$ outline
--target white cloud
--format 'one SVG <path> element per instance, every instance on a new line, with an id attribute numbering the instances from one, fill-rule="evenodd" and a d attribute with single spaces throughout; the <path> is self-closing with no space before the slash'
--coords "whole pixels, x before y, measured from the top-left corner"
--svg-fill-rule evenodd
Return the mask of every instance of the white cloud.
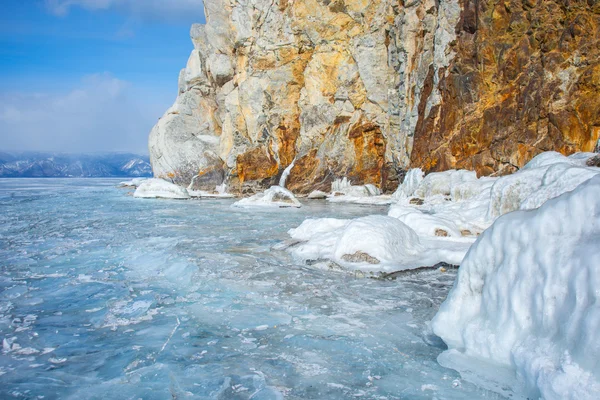
<path id="1" fill-rule="evenodd" d="M 173 20 L 182 19 L 188 20 L 192 16 L 197 16 L 199 23 L 203 15 L 203 4 L 202 0 L 45 0 L 46 7 L 54 14 L 61 16 L 67 15 L 72 8 L 77 7 L 92 11 L 114 9 L 131 16 L 164 20 L 169 19 Z"/>
<path id="2" fill-rule="evenodd" d="M 127 82 L 116 78 L 106 73 L 86 76 L 78 87 L 65 93 L 17 93 L 0 95 L 0 149 L 5 150 L 28 150 L 74 152 L 121 151 L 146 152 L 148 134 L 153 125 L 168 105 L 155 102 L 151 98 L 164 98 L 164 96 L 149 95 Z"/>

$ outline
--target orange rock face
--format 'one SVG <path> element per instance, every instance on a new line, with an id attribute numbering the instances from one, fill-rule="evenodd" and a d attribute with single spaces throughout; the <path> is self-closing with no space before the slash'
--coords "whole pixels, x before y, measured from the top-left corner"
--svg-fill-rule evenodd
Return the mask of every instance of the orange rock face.
<path id="1" fill-rule="evenodd" d="M 600 2 L 581 0 L 572 1 L 492 0 L 465 0 L 456 43 L 453 47 L 456 55 L 438 86 L 443 100 L 426 115 L 420 111 L 411 156 L 411 165 L 430 171 L 457 168 L 475 169 L 481 175 L 509 173 L 522 166 L 540 152 L 554 150 L 567 154 L 579 151 L 592 151 L 598 142 L 600 121 Z M 429 76 L 425 86 L 432 84 L 433 77 Z"/>
<path id="2" fill-rule="evenodd" d="M 180 185 L 209 190 L 225 181 L 232 192 L 251 193 L 277 183 L 283 171 L 293 163 L 286 185 L 297 194 L 318 190 L 329 191 L 332 180 L 347 177 L 354 184 L 372 183 L 387 192 L 394 190 L 404 171 L 415 166 L 428 171 L 461 168 L 476 170 L 480 175 L 512 173 L 542 151 L 555 150 L 568 154 L 577 151 L 593 151 L 600 135 L 600 2 L 595 0 L 417 0 L 255 0 L 251 2 L 204 0 L 207 25 L 193 25 L 191 34 L 194 48 L 185 69 L 180 74 L 178 99 L 150 134 L 150 156 L 156 176 L 171 176 Z"/>

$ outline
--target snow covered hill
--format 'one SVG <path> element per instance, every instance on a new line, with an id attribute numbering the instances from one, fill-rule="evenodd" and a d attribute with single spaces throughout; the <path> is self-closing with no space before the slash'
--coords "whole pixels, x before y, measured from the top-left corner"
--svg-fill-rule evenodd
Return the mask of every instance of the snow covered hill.
<path id="1" fill-rule="evenodd" d="M 148 177 L 152 175 L 152 170 L 147 157 L 128 153 L 80 154 L 40 153 L 36 152 L 8 153 L 0 152 L 0 177 Z"/>

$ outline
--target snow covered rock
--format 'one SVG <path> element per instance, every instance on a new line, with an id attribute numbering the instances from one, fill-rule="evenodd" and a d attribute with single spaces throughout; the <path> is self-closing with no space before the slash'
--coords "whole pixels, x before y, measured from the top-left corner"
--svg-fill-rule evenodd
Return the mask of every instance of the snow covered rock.
<path id="1" fill-rule="evenodd" d="M 373 215 L 352 220 L 348 220 L 328 218 L 306 220 L 297 228 L 289 231 L 290 236 L 294 239 L 308 242 L 294 249 L 294 253 L 297 257 L 305 260 L 312 259 L 328 259 L 354 270 L 360 266 L 370 268 L 367 264 L 393 264 L 408 258 L 412 258 L 423 250 L 416 233 L 409 227 L 395 218 L 377 215 Z M 385 266 L 380 267 L 385 270 Z"/>
<path id="2" fill-rule="evenodd" d="M 317 190 L 313 190 L 307 197 L 309 199 L 323 199 L 327 198 L 328 194 L 322 191 Z"/>
<path id="3" fill-rule="evenodd" d="M 393 203 L 392 197 L 388 195 L 382 195 L 381 190 L 373 184 L 357 185 L 351 185 L 351 182 L 346 178 L 336 180 L 332 184 L 332 193 L 327 196 L 327 201 L 337 203 L 371 204 L 376 205 L 385 205 Z"/>
<path id="4" fill-rule="evenodd" d="M 411 228 L 397 219 L 385 216 L 372 215 L 353 220 L 346 226 L 336 242 L 333 252 L 333 260 L 342 264 L 352 259 L 352 255 L 359 253 L 366 254 L 382 263 L 393 263 L 399 260 L 410 258 L 421 252 L 423 248 L 420 243 L 418 236 Z"/>
<path id="5" fill-rule="evenodd" d="M 292 229 L 288 232 L 295 244 L 286 248 L 300 261 L 310 261 L 329 260 L 349 271 L 359 270 L 363 272 L 391 272 L 433 265 L 442 262 L 457 264 L 462 260 L 473 240 L 430 237 L 432 238 L 420 238 L 414 230 L 396 218 L 378 215 L 373 215 L 352 220 L 328 218 L 305 220 L 298 228 Z"/>
<path id="6" fill-rule="evenodd" d="M 132 187 L 136 188 L 142 184 L 146 179 L 147 178 L 135 178 L 129 181 L 124 181 L 119 183 L 119 187 Z"/>
<path id="7" fill-rule="evenodd" d="M 439 195 L 450 196 L 452 192 L 452 188 L 460 184 L 467 182 L 477 181 L 477 176 L 475 171 L 459 170 L 450 170 L 441 172 L 433 173 L 426 176 L 414 192 L 415 196 L 423 198 Z"/>
<path id="8" fill-rule="evenodd" d="M 461 237 L 461 231 L 455 223 L 450 219 L 448 219 L 431 214 L 425 213 L 413 207 L 409 207 L 396 205 L 391 207 L 388 215 L 397 219 L 413 229 L 418 235 L 427 236 L 434 236 L 445 237 L 449 236 L 454 237 Z"/>
<path id="9" fill-rule="evenodd" d="M 548 201 L 537 210 L 519 211 L 502 216 L 485 232 L 470 250 L 461 265 L 455 285 L 432 322 L 433 331 L 445 341 L 449 349 L 438 358 L 442 365 L 455 368 L 479 383 L 488 382 L 490 388 L 500 391 L 507 386 L 523 386 L 529 398 L 560 399 L 596 399 L 600 390 L 600 347 L 598 337 L 600 329 L 600 212 L 600 177 L 594 177 L 581 184 L 575 190 Z M 498 373 L 502 366 L 508 373 Z M 486 372 L 485 363 L 493 366 Z"/>
<path id="10" fill-rule="evenodd" d="M 223 184 L 215 186 L 215 190 L 210 191 L 204 190 L 197 190 L 191 189 L 192 185 L 188 186 L 187 190 L 190 196 L 194 198 L 232 198 L 236 196 L 227 192 L 227 186 L 224 182 Z"/>
<path id="11" fill-rule="evenodd" d="M 573 189 L 583 182 L 600 172 L 600 168 L 586 166 L 586 162 L 593 153 L 577 153 L 567 157 L 555 152 L 545 152 L 535 157 L 519 171 L 513 174 L 499 178 L 494 184 L 491 189 L 490 203 L 487 217 L 492 221 L 499 216 L 515 210 L 536 208 L 548 200 Z"/>
<path id="12" fill-rule="evenodd" d="M 300 208 L 302 206 L 291 191 L 279 186 L 273 186 L 262 193 L 259 193 L 251 197 L 242 199 L 232 205 L 236 207 L 277 207 L 281 208 L 290 207 Z"/>
<path id="13" fill-rule="evenodd" d="M 164 180 L 156 178 L 152 178 L 144 181 L 137 188 L 134 194 L 134 197 L 139 198 L 154 198 L 177 199 L 189 199 L 190 197 L 186 189 Z"/>
<path id="14" fill-rule="evenodd" d="M 600 154 L 597 154 L 592 157 L 588 158 L 586 162 L 586 166 L 593 167 L 600 167 Z"/>

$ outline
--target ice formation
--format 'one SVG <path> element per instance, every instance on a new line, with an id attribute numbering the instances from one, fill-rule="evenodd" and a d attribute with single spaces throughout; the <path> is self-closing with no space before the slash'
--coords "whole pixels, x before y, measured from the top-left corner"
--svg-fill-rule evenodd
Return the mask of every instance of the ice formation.
<path id="1" fill-rule="evenodd" d="M 139 198 L 153 198 L 176 199 L 189 199 L 190 196 L 186 189 L 174 184 L 158 178 L 152 178 L 144 181 L 138 186 L 134 194 L 134 197 Z"/>
<path id="2" fill-rule="evenodd" d="M 398 187 L 393 196 L 394 200 L 398 200 L 412 196 L 417 188 L 423 180 L 424 176 L 423 171 L 419 168 L 415 168 L 417 169 L 412 169 L 407 172 L 402 183 Z"/>
<path id="3" fill-rule="evenodd" d="M 285 188 L 286 183 L 287 179 L 288 178 L 291 171 L 295 164 L 296 159 L 294 159 L 290 165 L 285 168 L 280 178 L 279 185 L 280 187 Z"/>
<path id="4" fill-rule="evenodd" d="M 134 178 L 128 181 L 123 181 L 119 183 L 119 187 L 131 187 L 136 188 L 142 183 L 148 179 L 146 178 Z"/>
<path id="5" fill-rule="evenodd" d="M 216 186 L 214 191 L 198 190 L 194 190 L 189 187 L 186 189 L 191 197 L 200 198 L 232 198 L 236 196 L 227 192 L 227 187 L 226 183 Z"/>
<path id="6" fill-rule="evenodd" d="M 326 199 L 328 195 L 328 194 L 322 191 L 318 190 L 314 190 L 306 197 L 309 199 Z"/>
<path id="7" fill-rule="evenodd" d="M 462 264 L 454 287 L 432 322 L 433 330 L 449 345 L 449 350 L 439 358 L 441 364 L 461 370 L 466 375 L 484 375 L 487 380 L 497 381 L 496 389 L 518 382 L 524 386 L 530 398 L 559 399 L 596 399 L 600 390 L 600 348 L 597 335 L 600 328 L 600 263 L 600 177 L 595 177 L 579 185 L 575 190 L 548 201 L 536 210 L 515 212 L 502 216 L 487 230 L 470 250 Z M 546 162 L 548 155 L 544 155 L 524 171 L 556 166 Z M 492 368 L 477 368 L 470 360 L 478 363 L 482 360 L 492 363 Z M 497 374 L 497 365 L 507 368 L 511 374 Z"/>
<path id="8" fill-rule="evenodd" d="M 236 207 L 275 207 L 284 208 L 291 207 L 298 208 L 302 206 L 302 205 L 297 199 L 291 191 L 279 186 L 274 186 L 261 193 L 259 193 L 250 197 L 242 199 L 232 205 Z"/>
<path id="9" fill-rule="evenodd" d="M 141 398 L 264 399 L 349 399 L 420 398 L 489 398 L 489 392 L 460 379 L 459 374 L 434 362 L 442 349 L 429 345 L 428 324 L 450 288 L 456 272 L 425 271 L 415 279 L 391 281 L 355 279 L 305 267 L 281 252 L 269 251 L 275 240 L 307 218 L 333 217 L 344 220 L 365 216 L 374 209 L 354 205 L 332 206 L 319 201 L 309 202 L 293 212 L 272 210 L 257 215 L 242 209 L 225 207 L 234 201 L 133 201 L 115 187 L 120 180 L 11 179 L 0 182 L 0 257 L 3 261 L 0 286 L 0 398 L 55 399 Z"/>
<path id="10" fill-rule="evenodd" d="M 473 241 L 500 216 L 514 210 L 537 208 L 548 200 L 573 189 L 583 182 L 600 173 L 600 168 L 585 166 L 592 153 L 579 153 L 566 157 L 558 153 L 541 153 L 521 170 L 511 175 L 498 178 L 490 177 L 478 178 L 473 171 L 455 170 L 431 173 L 425 177 L 420 169 L 413 169 L 407 173 L 403 182 L 393 196 L 383 196 L 369 191 L 368 186 L 352 186 L 347 179 L 337 180 L 332 186 L 333 194 L 328 197 L 328 201 L 367 204 L 387 204 L 393 202 L 387 215 L 398 220 L 415 232 L 426 251 L 417 259 L 396 253 L 398 258 L 369 266 L 370 271 L 394 268 L 405 269 L 445 262 L 459 264 Z M 329 219 L 321 221 L 312 221 L 306 226 L 299 227 L 305 234 L 303 238 L 296 237 L 297 231 L 290 231 L 292 238 L 303 242 L 288 249 L 297 257 L 306 260 L 327 259 L 349 269 L 362 268 L 359 261 L 350 263 L 335 256 L 330 248 L 343 236 L 343 227 L 331 224 Z M 371 229 L 386 229 L 382 226 L 375 224 Z M 305 236 L 311 229 L 315 235 Z M 344 227 L 351 222 L 346 220 Z M 316 228 L 320 223 L 324 226 Z"/>
<path id="11" fill-rule="evenodd" d="M 326 197 L 328 202 L 339 203 L 370 204 L 377 205 L 385 205 L 393 203 L 392 197 L 387 195 L 382 195 L 382 194 L 379 188 L 372 184 L 358 185 L 353 185 L 345 176 L 344 178 L 335 180 L 332 184 L 331 194 Z"/>
<path id="12" fill-rule="evenodd" d="M 390 209 L 388 216 L 396 218 L 413 229 L 414 231 L 423 236 L 437 236 L 444 237 L 448 236 L 455 237 L 461 237 L 461 231 L 457 225 L 452 220 L 442 216 L 437 216 L 433 214 L 426 213 L 414 207 L 400 206 L 395 206 Z"/>
<path id="13" fill-rule="evenodd" d="M 328 260 L 347 270 L 373 273 L 382 272 L 391 272 L 437 264 L 441 262 L 458 264 L 474 240 L 462 238 L 457 239 L 441 237 L 422 238 L 410 227 L 398 219 L 388 216 L 372 215 L 351 220 L 327 218 L 305 220 L 300 226 L 287 232 L 295 242 L 288 249 L 297 260 L 316 262 Z"/>
<path id="14" fill-rule="evenodd" d="M 433 173 L 426 176 L 419 184 L 415 190 L 414 195 L 421 198 L 426 198 L 438 195 L 450 196 L 454 187 L 467 182 L 473 182 L 477 181 L 477 177 L 475 171 L 457 170 L 449 170 L 441 172 Z"/>
<path id="15" fill-rule="evenodd" d="M 545 152 L 535 157 L 518 172 L 498 179 L 492 188 L 488 215 L 488 219 L 492 220 L 506 213 L 520 209 L 529 209 L 538 207 L 549 199 L 571 190 L 600 172 L 599 167 L 586 167 L 586 161 L 594 155 L 593 153 L 576 153 L 568 157 L 555 152 Z"/>

